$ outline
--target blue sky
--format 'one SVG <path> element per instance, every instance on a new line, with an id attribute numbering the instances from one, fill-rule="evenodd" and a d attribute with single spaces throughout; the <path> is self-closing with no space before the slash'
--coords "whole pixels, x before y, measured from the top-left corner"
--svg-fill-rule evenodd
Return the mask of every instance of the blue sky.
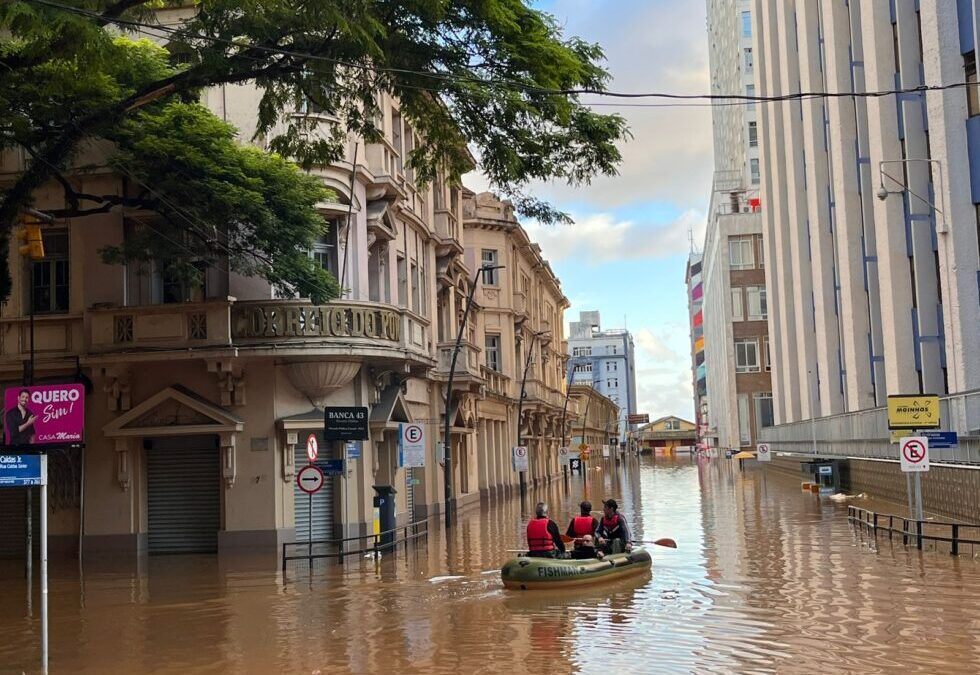
<path id="1" fill-rule="evenodd" d="M 536 185 L 534 192 L 574 216 L 574 226 L 546 226 L 524 223 L 560 278 L 572 305 L 565 322 L 576 319 L 580 310 L 600 310 L 604 328 L 629 328 L 636 340 L 639 410 L 654 418 L 672 413 L 693 420 L 686 296 L 684 273 L 691 232 L 698 247 L 703 241 L 705 211 L 711 183 L 712 151 L 710 112 L 704 107 L 672 108 L 601 107 L 596 110 L 621 113 L 630 124 L 634 139 L 620 146 L 624 157 L 618 177 L 596 179 L 587 189 L 553 184 Z M 685 0 L 548 0 L 535 3 L 556 17 L 567 36 L 575 35 L 604 46 L 613 90 L 706 93 L 709 88 L 704 2 Z"/>

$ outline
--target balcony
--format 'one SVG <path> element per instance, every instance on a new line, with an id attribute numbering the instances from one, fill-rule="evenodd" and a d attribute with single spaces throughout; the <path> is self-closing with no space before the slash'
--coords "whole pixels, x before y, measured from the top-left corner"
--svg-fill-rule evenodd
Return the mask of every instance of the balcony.
<path id="1" fill-rule="evenodd" d="M 428 320 L 405 309 L 379 303 L 350 301 L 316 305 L 304 300 L 235 301 L 230 299 L 220 301 L 99 309 L 89 312 L 90 353 L 97 354 L 145 352 L 158 354 L 162 351 L 193 351 L 226 349 L 287 358 L 293 356 L 354 356 L 398 362 L 413 361 L 423 368 L 432 366 L 430 328 Z"/>
<path id="2" fill-rule="evenodd" d="M 484 376 L 480 362 L 481 350 L 467 341 L 461 341 L 454 374 L 454 389 L 466 390 L 477 389 L 484 384 Z M 438 358 L 435 374 L 436 378 L 442 381 L 447 381 L 451 365 L 452 356 L 455 345 L 455 341 L 445 341 L 437 344 Z"/>
<path id="3" fill-rule="evenodd" d="M 35 315 L 35 328 L 34 333 L 36 358 L 49 359 L 63 357 L 73 357 L 80 354 L 84 348 L 84 336 L 83 319 L 81 315 L 61 314 L 57 315 Z M 30 330 L 30 321 L 28 317 L 17 317 L 3 320 L 0 324 L 0 362 L 16 364 L 19 369 L 23 360 L 29 359 L 31 345 Z"/>
<path id="4" fill-rule="evenodd" d="M 367 144 L 365 150 L 369 169 L 374 176 L 378 184 L 388 183 L 392 189 L 388 192 L 393 194 L 401 192 L 401 186 L 404 180 L 402 161 L 399 154 L 387 139 L 383 139 L 379 142 Z"/>
<path id="5" fill-rule="evenodd" d="M 510 396 L 510 385 L 511 379 L 502 373 L 489 368 L 485 366 L 481 366 L 481 372 L 486 385 L 486 393 L 499 396 Z"/>
<path id="6" fill-rule="evenodd" d="M 513 296 L 513 308 L 516 314 L 526 316 L 528 312 L 528 305 L 527 294 L 522 291 L 514 291 Z"/>

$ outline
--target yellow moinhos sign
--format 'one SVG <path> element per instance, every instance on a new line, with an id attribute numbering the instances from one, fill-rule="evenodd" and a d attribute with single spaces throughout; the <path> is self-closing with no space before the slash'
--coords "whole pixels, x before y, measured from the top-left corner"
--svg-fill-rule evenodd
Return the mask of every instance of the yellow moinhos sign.
<path id="1" fill-rule="evenodd" d="M 939 397 L 935 395 L 894 395 L 888 397 L 887 404 L 888 424 L 889 430 L 902 429 L 919 429 L 938 428 L 940 424 L 940 410 Z"/>

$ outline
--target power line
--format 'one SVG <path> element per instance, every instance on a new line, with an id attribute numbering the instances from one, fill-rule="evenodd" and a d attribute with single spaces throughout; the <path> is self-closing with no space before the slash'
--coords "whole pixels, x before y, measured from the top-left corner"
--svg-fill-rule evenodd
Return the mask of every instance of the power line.
<path id="1" fill-rule="evenodd" d="M 104 17 L 99 13 L 46 0 L 23 0 L 27 2 L 65 11 L 101 21 L 132 28 L 139 32 L 150 30 L 177 38 L 175 42 L 195 46 L 185 39 L 179 39 L 183 35 L 232 47 L 330 63 L 335 65 L 377 73 L 417 76 L 450 83 L 476 84 L 488 87 L 505 86 L 523 90 L 527 93 L 536 95 L 575 96 L 584 94 L 627 99 L 650 98 L 684 101 L 709 101 L 716 105 L 718 101 L 739 104 L 834 98 L 873 98 L 947 90 L 975 85 L 968 82 L 962 82 L 863 92 L 830 92 L 816 91 L 764 96 L 741 94 L 684 94 L 665 92 L 621 92 L 590 88 L 555 89 L 542 87 L 514 80 L 468 77 L 455 74 L 424 71 L 377 65 L 370 65 L 304 52 L 211 36 L 166 26 L 119 18 Z M 398 84 L 409 88 L 444 93 L 442 89 Z M 240 58 L 254 58 L 239 53 Z M 646 104 L 641 107 L 653 107 L 657 104 Z M 587 105 L 611 105 L 593 103 Z"/>

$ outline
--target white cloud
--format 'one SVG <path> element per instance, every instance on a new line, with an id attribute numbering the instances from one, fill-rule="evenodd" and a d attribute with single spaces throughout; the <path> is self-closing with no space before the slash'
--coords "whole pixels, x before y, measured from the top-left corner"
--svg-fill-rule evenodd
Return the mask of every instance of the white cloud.
<path id="1" fill-rule="evenodd" d="M 648 328 L 643 328 L 633 334 L 635 343 L 647 358 L 656 362 L 674 362 L 681 359 L 680 355 L 670 347 L 666 343 L 663 339 L 657 336 Z"/>
<path id="2" fill-rule="evenodd" d="M 689 237 L 692 230 L 695 243 L 703 240 L 706 220 L 704 214 L 690 208 L 673 221 L 665 224 L 649 224 L 617 219 L 613 213 L 599 213 L 579 218 L 575 216 L 575 224 L 570 226 L 544 225 L 534 222 L 524 224 L 532 239 L 540 244 L 546 258 L 553 261 L 574 258 L 588 261 L 593 264 L 622 260 L 663 257 L 686 253 L 689 249 Z"/>

